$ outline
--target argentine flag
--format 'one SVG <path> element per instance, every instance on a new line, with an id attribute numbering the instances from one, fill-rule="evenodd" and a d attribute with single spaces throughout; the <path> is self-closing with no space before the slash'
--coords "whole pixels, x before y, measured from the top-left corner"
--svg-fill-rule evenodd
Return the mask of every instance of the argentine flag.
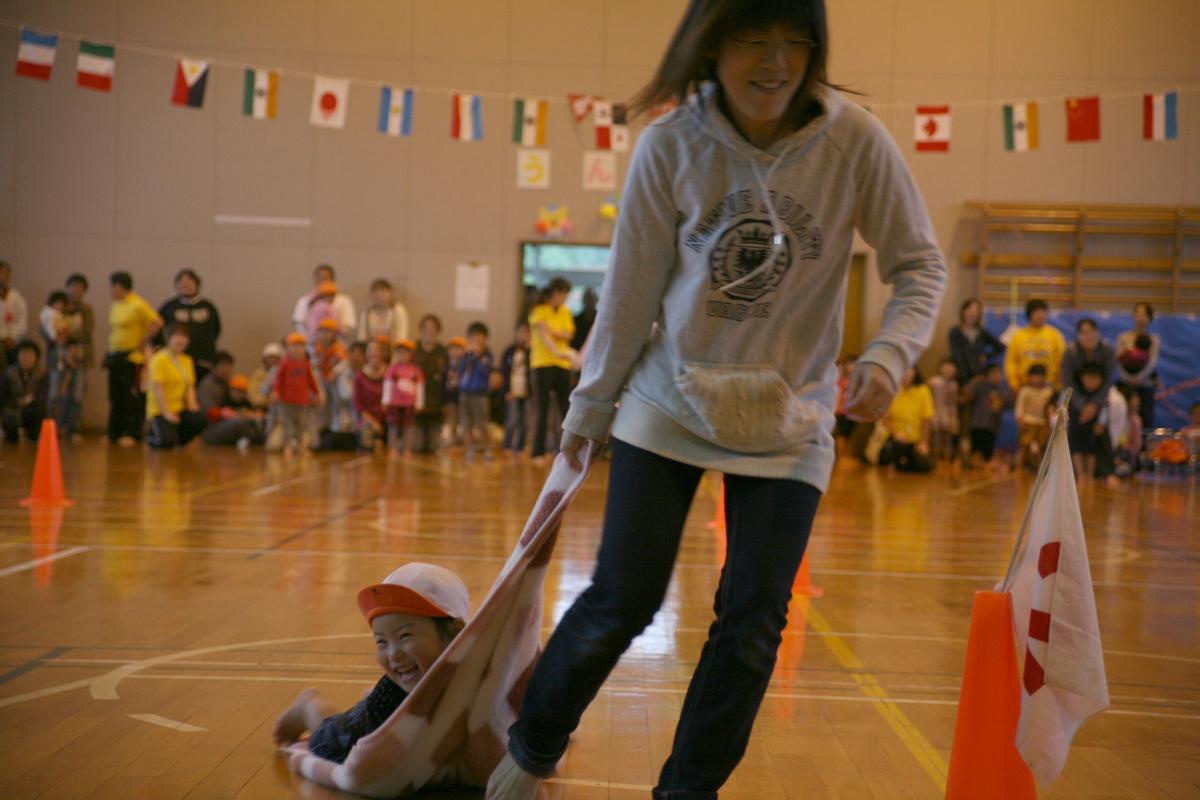
<path id="1" fill-rule="evenodd" d="M 378 131 L 386 135 L 408 137 L 411 132 L 413 93 L 411 89 L 400 90 L 386 85 L 381 90 L 380 106 L 378 122 Z"/>

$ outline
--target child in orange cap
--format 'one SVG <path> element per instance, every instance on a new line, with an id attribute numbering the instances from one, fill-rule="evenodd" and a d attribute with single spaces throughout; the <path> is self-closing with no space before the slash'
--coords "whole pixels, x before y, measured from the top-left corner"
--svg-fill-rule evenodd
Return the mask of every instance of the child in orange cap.
<path id="1" fill-rule="evenodd" d="M 469 611 L 469 592 L 460 577 L 444 567 L 414 562 L 398 568 L 381 583 L 363 588 L 358 595 L 358 605 L 374 634 L 377 661 L 384 674 L 369 695 L 348 710 L 339 713 L 315 690 L 305 690 L 278 719 L 274 729 L 274 741 L 281 746 L 293 743 L 309 732 L 308 747 L 316 755 L 341 764 L 359 739 L 371 733 L 387 720 L 413 690 L 465 624 Z"/>
<path id="2" fill-rule="evenodd" d="M 320 428 L 336 431 L 346 430 L 351 424 L 350 419 L 352 412 L 347 403 L 341 401 L 338 385 L 345 371 L 349 368 L 347 361 L 348 355 L 346 347 L 338 340 L 338 323 L 333 317 L 326 317 L 319 322 L 316 337 L 311 346 L 311 353 L 315 370 L 320 381 L 325 398 L 325 403 L 321 411 Z"/>
<path id="3" fill-rule="evenodd" d="M 292 332 L 285 339 L 286 351 L 275 370 L 275 379 L 271 397 L 275 422 L 282 427 L 284 454 L 289 457 L 302 447 L 304 438 L 309 426 L 310 408 L 324 404 L 323 392 L 308 358 L 304 333 Z"/>
<path id="4" fill-rule="evenodd" d="M 390 445 L 397 454 L 407 448 L 412 451 L 412 432 L 416 413 L 424 406 L 425 381 L 422 371 L 412 362 L 416 344 L 407 338 L 396 341 L 393 353 L 393 362 L 386 372 L 383 389 L 382 405 L 387 416 Z"/>
<path id="5" fill-rule="evenodd" d="M 317 287 L 308 305 L 305 320 L 305 330 L 310 341 L 314 341 L 317 337 L 320 326 L 324 320 L 333 320 L 335 333 L 341 334 L 341 327 L 334 306 L 334 302 L 337 296 L 337 285 L 331 281 L 323 281 Z"/>

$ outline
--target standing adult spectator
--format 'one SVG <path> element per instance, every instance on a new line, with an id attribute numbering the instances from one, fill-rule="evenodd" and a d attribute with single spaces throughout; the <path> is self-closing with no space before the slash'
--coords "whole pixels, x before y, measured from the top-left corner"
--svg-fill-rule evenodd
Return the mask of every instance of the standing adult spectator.
<path id="1" fill-rule="evenodd" d="M 1110 388 L 1115 381 L 1116 357 L 1112 346 L 1102 338 L 1096 321 L 1088 316 L 1079 320 L 1076 326 L 1076 339 L 1066 349 L 1062 357 L 1060 374 L 1063 386 L 1072 388 L 1073 392 L 1069 403 L 1071 415 L 1083 424 L 1094 423 L 1106 406 Z M 1095 373 L 1103 375 L 1098 389 L 1090 390 L 1083 386 L 1084 367 L 1088 364 L 1094 364 L 1100 369 Z"/>
<path id="2" fill-rule="evenodd" d="M 27 335 L 27 305 L 21 293 L 11 286 L 11 264 L 6 261 L 0 261 L 0 366 L 15 363 L 17 344 Z"/>
<path id="3" fill-rule="evenodd" d="M 336 274 L 334 267 L 328 264 L 320 264 L 312 272 L 313 290 L 303 295 L 297 300 L 292 317 L 294 330 L 308 335 L 309 307 L 312 301 L 316 300 L 320 295 L 318 290 L 323 283 L 335 283 Z M 339 324 L 339 330 L 343 336 L 348 336 L 355 330 L 358 321 L 353 300 L 343 292 L 338 291 L 332 301 L 332 312 Z"/>
<path id="4" fill-rule="evenodd" d="M 141 372 L 148 359 L 152 342 L 164 325 L 162 318 L 144 299 L 133 291 L 133 280 L 129 272 L 117 271 L 110 276 L 112 303 L 109 312 L 109 340 L 105 366 L 109 372 L 109 408 L 108 438 L 123 447 L 131 447 L 141 438 L 145 422 L 146 396 L 142 387 Z"/>
<path id="5" fill-rule="evenodd" d="M 1140 405 L 1139 413 L 1144 431 L 1154 430 L 1154 405 L 1158 379 L 1157 372 L 1161 343 L 1159 335 L 1151 332 L 1149 328 L 1154 318 L 1153 306 L 1146 302 L 1137 302 L 1133 308 L 1133 330 L 1120 333 L 1116 341 L 1116 353 L 1119 383 L 1122 388 L 1138 396 Z"/>
<path id="6" fill-rule="evenodd" d="M 212 302 L 200 296 L 201 280 L 195 271 L 186 267 L 177 273 L 174 280 L 175 297 L 165 302 L 158 310 L 166 325 L 185 325 L 191 338 L 187 353 L 193 360 L 197 381 L 202 381 L 212 368 L 217 351 L 217 340 L 221 332 L 221 322 L 217 308 Z M 156 344 L 165 345 L 160 334 Z"/>
<path id="7" fill-rule="evenodd" d="M 963 386 L 977 375 L 982 374 L 987 365 L 1004 353 L 1004 344 L 983 326 L 983 305 L 979 299 L 972 297 L 963 302 L 960 308 L 960 322 L 949 331 L 949 341 L 951 357 L 955 364 L 957 371 L 956 375 L 959 385 Z"/>
<path id="8" fill-rule="evenodd" d="M 569 350 L 575 331 L 574 318 L 565 303 L 572 285 L 559 276 L 550 282 L 548 301 L 534 308 L 528 319 L 531 332 L 530 365 L 533 371 L 536 396 L 536 424 L 531 456 L 536 459 L 544 458 L 551 395 L 553 395 L 562 419 L 567 417 L 570 388 L 570 377 L 573 364 Z"/>
<path id="9" fill-rule="evenodd" d="M 1066 345 L 1062 334 L 1055 328 L 1048 324 L 1049 306 L 1044 300 L 1035 298 L 1029 300 L 1026 305 L 1027 326 L 1017 330 L 1008 344 L 1005 356 L 1004 369 L 1005 378 L 1014 394 L 1026 381 L 1029 368 L 1035 364 L 1045 365 L 1047 372 L 1047 382 L 1057 388 L 1064 385 L 1059 373 Z"/>
<path id="10" fill-rule="evenodd" d="M 85 300 L 89 285 L 87 278 L 79 273 L 74 273 L 67 278 L 65 285 L 68 302 L 68 312 L 71 317 L 78 320 L 78 326 L 71 324 L 69 331 L 70 341 L 79 342 L 82 347 L 82 363 L 85 368 L 89 369 L 95 366 L 94 340 L 95 322 L 95 313 L 93 307 Z"/>
<path id="11" fill-rule="evenodd" d="M 364 342 L 370 342 L 380 337 L 385 337 L 390 344 L 409 337 L 409 319 L 407 310 L 403 304 L 395 299 L 393 287 L 390 282 L 383 278 L 376 278 L 371 285 L 371 305 L 361 313 L 357 330 L 357 340 Z"/>
<path id="12" fill-rule="evenodd" d="M 576 315 L 574 319 L 575 325 L 575 333 L 571 341 L 571 348 L 577 351 L 582 351 L 596 319 L 596 308 L 598 301 L 598 297 L 594 289 L 588 287 L 583 293 L 582 299 L 583 303 L 583 308 L 580 314 Z"/>

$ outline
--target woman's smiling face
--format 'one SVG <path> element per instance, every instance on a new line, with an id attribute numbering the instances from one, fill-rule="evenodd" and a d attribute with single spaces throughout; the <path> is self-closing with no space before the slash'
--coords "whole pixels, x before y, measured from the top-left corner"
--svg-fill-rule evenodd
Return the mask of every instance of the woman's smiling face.
<path id="1" fill-rule="evenodd" d="M 408 614 L 382 614 L 372 621 L 378 663 L 391 680 L 407 692 L 411 692 L 445 648 L 447 644 L 433 618 Z"/>
<path id="2" fill-rule="evenodd" d="M 747 121 L 760 124 L 777 123 L 783 119 L 794 96 L 805 76 L 813 46 L 807 35 L 782 23 L 763 29 L 748 29 L 736 32 L 722 41 L 717 54 L 717 74 L 727 103 L 739 122 Z"/>

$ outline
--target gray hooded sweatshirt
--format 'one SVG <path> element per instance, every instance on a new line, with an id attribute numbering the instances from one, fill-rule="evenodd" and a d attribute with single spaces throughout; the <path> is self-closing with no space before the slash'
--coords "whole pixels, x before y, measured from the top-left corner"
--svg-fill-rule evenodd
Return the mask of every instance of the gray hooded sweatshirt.
<path id="1" fill-rule="evenodd" d="M 876 251 L 879 275 L 893 291 L 879 332 L 859 359 L 883 367 L 895 383 L 929 343 L 945 283 L 945 266 L 921 196 L 893 140 L 876 117 L 825 88 L 817 94 L 823 113 L 764 152 L 742 137 L 719 108 L 719 86 L 709 82 L 689 103 L 648 127 L 639 140 L 631 164 L 592 338 L 564 427 L 581 436 L 604 440 L 608 435 L 673 460 L 734 474 L 804 481 L 825 492 L 834 459 L 833 431 L 837 372 L 848 271 L 855 228 Z"/>

